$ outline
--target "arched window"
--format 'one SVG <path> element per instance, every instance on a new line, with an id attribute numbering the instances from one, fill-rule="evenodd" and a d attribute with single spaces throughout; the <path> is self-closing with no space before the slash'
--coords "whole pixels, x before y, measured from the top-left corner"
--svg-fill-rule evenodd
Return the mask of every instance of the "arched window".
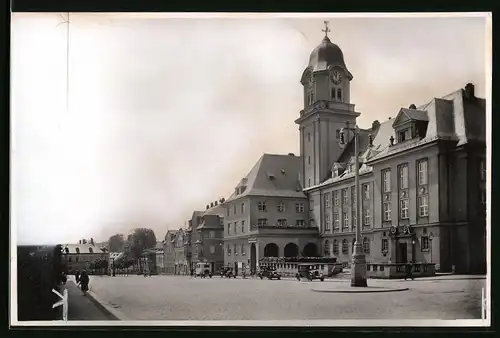
<path id="1" fill-rule="evenodd" d="M 331 101 L 335 101 L 335 96 L 336 90 L 337 89 L 333 88 L 331 90 Z"/>
<path id="2" fill-rule="evenodd" d="M 333 242 L 333 249 L 332 247 L 333 251 L 332 249 L 334 255 L 338 255 L 338 241 L 335 239 Z"/>
<path id="3" fill-rule="evenodd" d="M 347 239 L 344 239 L 342 242 L 342 253 L 344 254 L 348 254 L 349 250 L 348 249 L 348 243 Z"/>
<path id="4" fill-rule="evenodd" d="M 342 91 L 339 87 L 337 90 L 337 99 L 338 101 L 342 101 Z"/>
<path id="5" fill-rule="evenodd" d="M 324 243 L 324 255 L 326 256 L 330 256 L 330 243 L 327 239 Z"/>
<path id="6" fill-rule="evenodd" d="M 80 249 L 77 247 L 75 250 L 78 255 L 80 253 Z"/>
<path id="7" fill-rule="evenodd" d="M 369 253 L 370 251 L 370 242 L 368 238 L 366 237 L 364 237 L 363 240 L 363 247 L 364 253 Z"/>

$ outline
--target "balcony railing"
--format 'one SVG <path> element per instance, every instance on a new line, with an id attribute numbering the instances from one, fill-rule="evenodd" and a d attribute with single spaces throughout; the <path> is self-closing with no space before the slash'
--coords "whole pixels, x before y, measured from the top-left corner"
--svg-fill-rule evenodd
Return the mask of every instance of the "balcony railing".
<path id="1" fill-rule="evenodd" d="M 251 225 L 249 230 L 254 231 L 263 228 L 267 228 L 267 229 L 271 228 L 276 229 L 312 229 L 317 228 L 316 226 L 306 225 L 289 225 L 267 224 L 263 225 L 262 224 L 258 225 Z"/>

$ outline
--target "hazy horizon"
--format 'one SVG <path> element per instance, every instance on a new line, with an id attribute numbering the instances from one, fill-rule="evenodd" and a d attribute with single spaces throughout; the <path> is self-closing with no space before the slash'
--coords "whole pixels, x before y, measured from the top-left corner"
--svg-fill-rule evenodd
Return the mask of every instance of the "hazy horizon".
<path id="1" fill-rule="evenodd" d="M 116 233 L 128 234 L 135 227 L 152 228 L 160 241 L 168 230 L 182 228 L 194 210 L 204 210 L 207 204 L 230 195 L 234 187 L 249 171 L 263 153 L 300 154 L 298 128 L 294 122 L 303 106 L 300 78 L 312 51 L 323 39 L 324 19 L 330 22 L 330 39 L 342 49 L 347 67 L 354 77 L 351 83 L 351 102 L 361 114 L 358 120 L 360 127 L 369 128 L 374 120 L 384 121 L 396 115 L 400 107 L 417 106 L 464 87 L 469 81 L 475 84 L 477 96 L 486 97 L 486 38 L 485 17 L 416 18 L 342 18 L 336 17 L 294 18 L 202 18 L 196 19 L 135 17 L 118 14 L 71 14 L 69 65 L 69 112 L 66 111 L 66 23 L 59 13 L 13 13 L 12 18 L 11 50 L 12 212 L 17 228 L 17 243 L 68 243 L 91 237 L 99 243 Z"/>

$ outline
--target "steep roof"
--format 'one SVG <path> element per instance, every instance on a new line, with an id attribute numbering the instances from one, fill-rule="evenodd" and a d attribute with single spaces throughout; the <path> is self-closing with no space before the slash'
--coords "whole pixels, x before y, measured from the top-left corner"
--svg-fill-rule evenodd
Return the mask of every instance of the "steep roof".
<path id="1" fill-rule="evenodd" d="M 268 196 L 279 197 L 302 198 L 306 197 L 302 190 L 299 179 L 301 174 L 301 158 L 293 155 L 285 155 L 263 154 L 246 177 L 244 177 L 237 187 L 246 186 L 245 190 L 237 195 L 235 191 L 226 201 L 231 201 L 246 196 Z"/>
<path id="2" fill-rule="evenodd" d="M 67 248 L 71 254 L 75 254 L 79 253 L 80 254 L 101 253 L 105 253 L 105 251 L 103 251 L 98 247 L 89 243 L 85 243 L 87 244 L 67 244 L 63 245 L 63 249 L 65 252 L 66 248 Z"/>
<path id="3" fill-rule="evenodd" d="M 390 146 L 390 136 L 396 137 L 393 126 L 393 120 L 389 120 L 381 124 L 380 130 L 373 142 L 377 153 L 368 160 L 375 160 L 385 156 L 395 154 L 420 145 L 439 139 L 457 141 L 457 146 L 465 144 L 472 140 L 485 142 L 486 138 L 486 110 L 485 99 L 474 97 L 470 100 L 463 89 L 460 89 L 440 98 L 434 98 L 429 102 L 414 109 L 401 109 L 405 114 L 409 114 L 413 118 L 422 121 L 428 121 L 426 133 L 421 139 L 416 138 L 405 142 L 399 145 Z"/>

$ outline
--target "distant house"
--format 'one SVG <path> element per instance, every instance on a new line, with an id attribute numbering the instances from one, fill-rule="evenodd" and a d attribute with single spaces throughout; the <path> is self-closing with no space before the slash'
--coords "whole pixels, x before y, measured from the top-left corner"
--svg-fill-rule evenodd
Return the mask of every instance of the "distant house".
<path id="1" fill-rule="evenodd" d="M 164 255 L 163 242 L 157 242 L 154 248 L 147 249 L 143 250 L 142 256 L 143 268 L 153 274 L 165 274 Z"/>
<path id="2" fill-rule="evenodd" d="M 163 242 L 164 262 L 165 274 L 175 274 L 175 241 L 177 230 L 168 230 Z"/>
<path id="3" fill-rule="evenodd" d="M 63 245 L 63 260 L 66 264 L 68 268 L 68 274 L 74 274 L 77 270 L 81 271 L 84 269 L 92 273 L 90 264 L 100 259 L 106 260 L 109 264 L 109 253 L 105 252 L 100 248 L 92 244 L 87 242 L 86 244 L 67 244 Z M 94 271 L 95 273 L 99 273 L 99 271 Z"/>

